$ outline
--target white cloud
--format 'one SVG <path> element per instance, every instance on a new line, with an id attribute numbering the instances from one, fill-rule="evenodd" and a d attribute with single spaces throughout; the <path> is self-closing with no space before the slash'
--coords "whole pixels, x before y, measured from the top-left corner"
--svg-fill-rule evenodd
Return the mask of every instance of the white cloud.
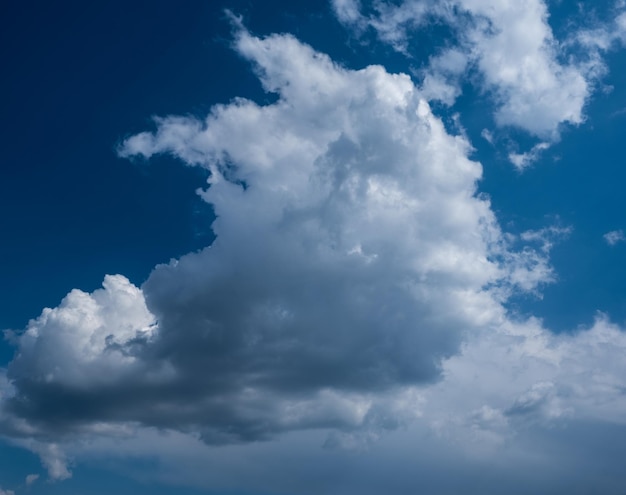
<path id="1" fill-rule="evenodd" d="M 434 409 L 424 408 L 424 416 L 437 417 L 439 413 L 450 418 L 450 427 L 458 427 L 459 422 L 472 421 L 472 412 L 486 407 L 505 420 L 507 428 L 502 428 L 501 422 L 496 425 L 494 433 L 511 435 L 526 427 L 528 420 L 536 425 L 565 424 L 576 420 L 604 422 L 625 425 L 626 397 L 623 393 L 625 367 L 619 356 L 626 348 L 626 332 L 608 321 L 604 315 L 599 315 L 592 327 L 573 334 L 556 335 L 543 328 L 540 322 L 533 319 L 518 323 L 508 322 L 494 331 L 473 336 L 460 354 L 447 360 L 444 366 L 445 381 L 431 388 L 424 401 Z"/>
<path id="2" fill-rule="evenodd" d="M 616 230 L 608 232 L 602 236 L 611 247 L 615 245 L 626 240 L 626 238 L 623 231 L 621 230 Z"/>
<path id="3" fill-rule="evenodd" d="M 529 243 L 534 242 L 541 245 L 541 251 L 547 254 L 552 249 L 556 242 L 560 241 L 566 238 L 571 234 L 573 229 L 570 227 L 561 227 L 553 225 L 537 230 L 530 230 L 522 232 L 520 235 L 521 240 Z"/>
<path id="4" fill-rule="evenodd" d="M 459 83 L 460 77 L 466 72 L 469 61 L 469 56 L 460 49 L 452 48 L 442 52 L 438 55 L 430 58 L 427 69 L 422 71 L 423 78 L 421 86 L 422 93 L 426 99 L 439 101 L 449 106 L 453 105 L 456 100 L 461 94 L 461 88 Z"/>
<path id="5" fill-rule="evenodd" d="M 558 129 L 561 123 L 577 124 L 583 121 L 582 108 L 590 92 L 585 74 L 579 67 L 559 63 L 558 56 L 559 47 L 547 22 L 548 13 L 545 4 L 539 0 L 527 0 L 520 2 L 498 2 L 487 0 L 464 0 L 459 4 L 477 20 L 467 33 L 467 39 L 476 57 L 478 67 L 484 78 L 486 88 L 494 91 L 498 107 L 495 114 L 496 124 L 519 127 L 545 139 L 555 139 L 558 135 Z"/>
<path id="6" fill-rule="evenodd" d="M 580 29 L 565 40 L 556 40 L 548 22 L 549 10 L 543 0 L 525 0 L 517 2 L 503 2 L 492 0 L 457 0 L 445 3 L 419 0 L 406 0 L 398 4 L 375 2 L 373 15 L 357 14 L 358 4 L 351 3 L 350 16 L 342 14 L 342 2 L 333 2 L 339 20 L 348 26 L 359 26 L 358 33 L 367 25 L 378 33 L 379 38 L 403 52 L 409 50 L 408 39 L 432 18 L 445 23 L 454 30 L 456 39 L 450 39 L 439 55 L 431 59 L 422 74 L 426 97 L 452 104 L 461 91 L 460 75 L 467 69 L 477 69 L 480 77 L 474 79 L 482 90 L 492 94 L 495 105 L 494 119 L 499 126 L 512 126 L 523 129 L 545 141 L 553 142 L 559 139 L 560 129 L 564 123 L 576 125 L 584 121 L 583 110 L 597 80 L 605 71 L 601 53 L 609 49 L 623 34 L 626 23 L 624 14 L 619 15 L 613 25 L 601 26 L 594 30 Z M 455 66 L 457 73 L 437 63 L 452 56 L 461 63 Z M 515 161 L 526 163 L 535 156 L 516 155 Z"/>
<path id="7" fill-rule="evenodd" d="M 15 492 L 11 490 L 3 490 L 1 487 L 0 490 L 0 495 L 15 495 Z"/>
<path id="8" fill-rule="evenodd" d="M 356 0 L 333 0 L 332 2 L 335 13 L 340 21 L 347 24 L 357 24 L 361 19 L 361 15 L 360 11 L 361 7 L 360 3 Z"/>
<path id="9" fill-rule="evenodd" d="M 581 29 L 567 42 L 571 44 L 577 44 L 590 50 L 589 55 L 592 61 L 599 56 L 600 52 L 609 50 L 618 44 L 623 44 L 626 39 L 626 18 L 625 5 L 621 3 L 616 2 L 611 17 L 611 21 L 604 23 L 596 23 L 593 27 Z"/>
<path id="10" fill-rule="evenodd" d="M 46 443 L 32 442 L 28 447 L 34 452 L 38 454 L 44 466 L 47 470 L 50 478 L 53 480 L 63 480 L 71 477 L 71 473 L 68 468 L 68 461 L 66 455 L 56 443 Z"/>
<path id="11" fill-rule="evenodd" d="M 102 288 L 90 294 L 75 289 L 68 294 L 56 309 L 45 308 L 38 318 L 31 320 L 25 331 L 19 338 L 19 352 L 10 367 L 13 376 L 28 375 L 32 383 L 49 384 L 61 383 L 75 387 L 119 382 L 121 376 L 139 371 L 135 366 L 137 361 L 128 347 L 134 342 L 149 338 L 153 328 L 154 318 L 146 308 L 142 293 L 123 276 L 106 276 Z"/>
<path id="12" fill-rule="evenodd" d="M 539 472 L 557 488 L 543 493 L 563 493 L 562 472 L 587 473 L 557 435 L 555 426 L 588 424 L 593 433 L 608 425 L 623 428 L 626 409 L 623 355 L 626 348 L 626 333 L 600 315 L 592 327 L 570 335 L 554 335 L 535 319 L 514 319 L 503 307 L 510 295 L 521 291 L 533 293 L 555 277 L 547 257 L 554 242 L 570 230 L 555 227 L 522 233 L 518 238 L 502 234 L 488 200 L 476 192 L 483 168 L 467 156 L 473 151 L 465 137 L 449 134 L 409 77 L 374 66 L 354 71 L 339 67 L 330 58 L 286 35 L 258 38 L 241 29 L 236 38 L 236 50 L 253 63 L 266 90 L 277 93 L 277 102 L 262 106 L 242 98 L 213 108 L 205 120 L 171 116 L 156 120 L 156 130 L 126 139 L 119 152 L 125 156 L 171 153 L 187 164 L 210 170 L 209 186 L 199 194 L 216 209 L 214 245 L 158 266 L 140 289 L 121 276 L 106 276 L 103 287 L 90 294 L 74 289 L 57 308 L 46 310 L 13 338 L 18 350 L 5 378 L 0 374 L 1 433 L 39 454 L 52 479 L 69 478 L 69 459 L 98 456 L 150 456 L 159 459 L 158 479 L 227 489 L 251 487 L 300 493 L 429 493 L 436 483 L 454 483 L 451 468 L 458 468 L 459 485 L 446 487 L 454 494 L 488 466 L 497 478 L 485 491 L 497 492 L 498 480 L 513 473 L 520 480 Z M 334 476 L 338 465 L 362 474 L 348 489 Z M 621 462 L 604 456 L 609 474 Z M 318 479 L 320 484 L 302 489 L 302 480 Z M 348 18 L 355 3 L 343 2 Z M 539 492 L 522 485 L 516 493 Z"/>
<path id="13" fill-rule="evenodd" d="M 38 474 L 30 474 L 26 476 L 25 481 L 26 486 L 30 486 L 32 485 L 39 479 L 40 475 Z"/>
<path id="14" fill-rule="evenodd" d="M 518 170 L 522 171 L 531 165 L 538 160 L 542 152 L 546 150 L 550 147 L 550 143 L 545 142 L 541 142 L 533 146 L 528 152 L 521 153 L 513 153 L 513 152 L 509 154 L 509 159 Z"/>
<path id="15" fill-rule="evenodd" d="M 101 436 L 88 443 L 76 442 L 67 445 L 73 457 L 111 461 L 111 455 L 128 465 L 128 459 L 153 459 L 158 467 L 152 476 L 158 480 L 224 490 L 264 489 L 297 493 L 379 493 L 391 477 L 395 493 L 442 492 L 451 477 L 469 493 L 496 492 L 512 480 L 524 479 L 523 485 L 510 484 L 510 493 L 526 493 L 531 485 L 537 493 L 561 494 L 568 486 L 610 493 L 623 487 L 622 458 L 622 441 L 626 426 L 625 366 L 622 357 L 626 349 L 626 332 L 599 314 L 594 324 L 573 334 L 554 335 L 535 319 L 516 321 L 502 320 L 469 336 L 460 353 L 443 361 L 442 381 L 419 388 L 401 398 L 388 397 L 402 413 L 413 413 L 402 427 L 381 437 L 371 430 L 349 432 L 297 431 L 286 433 L 279 442 L 257 442 L 250 445 L 206 446 L 196 436 L 174 431 L 158 432 L 150 428 L 137 429 L 131 437 Z M 332 473 L 357 471 L 361 474 L 346 487 Z M 301 479 L 321 480 L 314 486 L 302 487 Z M 266 475 L 281 468 L 288 467 L 280 477 Z M 491 473 L 488 482 L 479 477 L 488 467 Z M 397 412 L 392 415 L 379 415 L 380 420 L 393 421 Z M 482 491 L 472 489 L 480 478 Z M 321 447 L 340 447 L 330 451 Z"/>
<path id="16" fill-rule="evenodd" d="M 289 431 L 324 428 L 336 430 L 330 445 L 351 445 L 414 420 L 415 387 L 439 378 L 441 359 L 455 353 L 464 336 L 503 317 L 502 296 L 513 291 L 532 291 L 552 278 L 544 253 L 527 246 L 517 252 L 508 248 L 486 199 L 475 194 L 482 167 L 468 158 L 471 148 L 465 137 L 450 135 L 409 78 L 374 65 L 358 71 L 346 70 L 289 35 L 255 38 L 242 29 L 236 37 L 236 50 L 253 63 L 266 90 L 279 94 L 278 102 L 263 107 L 242 98 L 214 108 L 204 122 L 188 117 L 158 118 L 156 133 L 141 133 L 126 140 L 119 152 L 124 156 L 172 153 L 188 164 L 210 169 L 209 187 L 200 195 L 216 209 L 215 242 L 208 248 L 157 267 L 140 290 L 121 276 L 107 276 L 102 288 L 91 294 L 73 290 L 56 309 L 46 309 L 15 339 L 19 350 L 8 371 L 17 394 L 5 400 L 5 427 L 18 437 L 33 439 L 29 446 L 41 455 L 53 478 L 70 476 L 58 444 L 72 436 L 109 434 L 114 425 L 134 424 L 197 432 L 206 443 L 217 444 L 265 439 Z"/>

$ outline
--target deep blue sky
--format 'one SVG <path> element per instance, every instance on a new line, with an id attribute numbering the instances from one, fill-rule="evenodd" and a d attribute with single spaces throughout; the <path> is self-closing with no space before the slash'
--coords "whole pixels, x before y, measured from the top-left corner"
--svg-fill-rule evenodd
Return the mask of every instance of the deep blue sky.
<path id="1" fill-rule="evenodd" d="M 54 307 L 74 287 L 90 292 L 100 286 L 104 275 L 121 273 L 140 286 L 156 265 L 211 244 L 213 209 L 195 194 L 195 189 L 205 185 L 206 174 L 197 168 L 184 167 L 171 157 L 122 160 L 115 150 L 126 137 L 153 127 L 151 116 L 178 115 L 206 116 L 212 106 L 242 95 L 261 104 L 273 101 L 274 96 L 265 94 L 247 62 L 232 51 L 232 28 L 223 9 L 239 13 L 252 34 L 290 33 L 349 68 L 360 68 L 371 63 L 383 64 L 389 72 L 408 72 L 420 66 L 440 39 L 442 26 L 434 27 L 412 42 L 411 59 L 376 41 L 372 33 L 356 40 L 337 21 L 327 3 L 313 0 L 300 2 L 233 0 L 53 2 L 23 0 L 0 4 L 0 114 L 2 118 L 0 133 L 0 329 L 21 329 L 45 307 Z M 554 332 L 568 332 L 592 322 L 596 311 L 606 311 L 617 324 L 626 321 L 626 250 L 622 245 L 608 246 L 602 236 L 608 231 L 626 229 L 623 144 L 626 137 L 626 51 L 609 52 L 605 61 L 610 71 L 601 81 L 610 91 L 597 90 L 585 107 L 586 121 L 578 127 L 563 127 L 562 138 L 530 168 L 521 174 L 509 164 L 504 147 L 492 146 L 479 136 L 483 128 L 494 128 L 490 95 L 470 85 L 453 108 L 440 110 L 446 117 L 458 112 L 475 151 L 472 157 L 484 165 L 484 177 L 478 188 L 491 197 L 493 208 L 503 229 L 513 233 L 554 225 L 573 228 L 570 235 L 555 245 L 550 259 L 558 281 L 541 289 L 542 296 L 526 295 L 508 301 L 508 307 L 519 314 L 540 316 Z M 168 485 L 140 484 L 114 470 L 79 463 L 71 480 L 55 484 L 38 481 L 28 493 L 172 493 Z M 17 488 L 29 473 L 42 473 L 36 455 L 5 445 L 0 448 L 0 488 Z M 515 142 L 527 147 L 535 142 L 522 132 L 510 130 L 501 133 L 499 143 Z M 556 33 L 566 25 L 559 22 L 574 11 L 562 2 L 551 20 Z M 0 342 L 0 366 L 6 366 L 15 352 L 8 343 Z M 176 493 L 199 494 L 176 487 Z"/>

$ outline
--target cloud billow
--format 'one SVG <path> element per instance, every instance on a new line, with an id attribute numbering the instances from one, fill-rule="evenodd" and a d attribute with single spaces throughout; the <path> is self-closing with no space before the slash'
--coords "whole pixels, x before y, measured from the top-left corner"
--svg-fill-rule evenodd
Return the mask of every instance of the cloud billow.
<path id="1" fill-rule="evenodd" d="M 108 277 L 103 288 L 90 295 L 74 290 L 57 309 L 47 310 L 18 338 L 19 353 L 7 371 L 16 392 L 6 403 L 5 410 L 32 423 L 43 436 L 78 431 L 95 422 L 131 422 L 162 427 L 201 431 L 208 443 L 261 439 L 289 429 L 328 427 L 350 429 L 362 426 L 376 394 L 438 379 L 441 359 L 455 353 L 465 332 L 501 316 L 498 298 L 485 287 L 506 283 L 506 269 L 491 258 L 504 248 L 489 202 L 475 194 L 482 167 L 467 158 L 470 148 L 465 138 L 449 134 L 408 77 L 374 66 L 358 71 L 345 70 L 290 36 L 255 38 L 242 29 L 236 38 L 237 51 L 253 62 L 266 90 L 278 93 L 278 102 L 263 107 L 242 98 L 214 108 L 205 121 L 171 116 L 157 120 L 157 131 L 127 138 L 119 152 L 124 156 L 172 153 L 186 163 L 210 169 L 209 187 L 200 195 L 216 209 L 215 241 L 210 247 L 157 267 L 140 290 L 120 276 Z"/>

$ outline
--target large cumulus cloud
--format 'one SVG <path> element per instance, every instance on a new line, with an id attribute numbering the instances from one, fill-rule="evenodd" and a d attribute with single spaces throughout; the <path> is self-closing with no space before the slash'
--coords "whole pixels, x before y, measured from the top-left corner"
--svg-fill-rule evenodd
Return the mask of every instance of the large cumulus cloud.
<path id="1" fill-rule="evenodd" d="M 568 417 L 617 424 L 622 410 L 620 372 L 615 349 L 623 348 L 623 332 L 601 317 L 593 328 L 572 337 L 555 337 L 536 320 L 514 321 L 502 304 L 517 291 L 533 292 L 555 278 L 547 260 L 552 237 L 563 234 L 559 228 L 530 232 L 517 239 L 501 232 L 487 198 L 476 192 L 483 168 L 469 158 L 472 148 L 462 133 L 454 134 L 431 111 L 424 92 L 407 75 L 391 74 L 378 65 L 350 71 L 287 34 L 256 38 L 240 27 L 235 36 L 235 49 L 253 64 L 266 91 L 277 94 L 276 102 L 262 106 L 242 98 L 214 107 L 205 119 L 172 116 L 156 119 L 156 130 L 132 136 L 122 143 L 119 154 L 128 158 L 169 152 L 188 165 L 209 169 L 209 185 L 198 193 L 216 209 L 213 245 L 157 267 L 140 289 L 120 275 L 106 277 L 102 288 L 90 294 L 73 290 L 56 309 L 47 309 L 22 332 L 9 333 L 18 350 L 6 373 L 0 374 L 1 433 L 39 453 L 54 478 L 68 477 L 63 448 L 84 455 L 79 438 L 99 439 L 89 448 L 140 432 L 140 438 L 151 437 L 152 428 L 171 431 L 171 437 L 210 457 L 216 454 L 205 445 L 241 444 L 282 434 L 287 437 L 323 431 L 325 447 L 359 448 L 381 434 L 417 422 L 430 433 L 427 445 L 444 445 L 448 440 L 471 449 L 478 443 L 492 456 L 523 428 L 543 428 Z"/>
<path id="2" fill-rule="evenodd" d="M 266 90 L 279 94 L 277 102 L 263 107 L 242 98 L 214 108 L 204 122 L 187 116 L 157 119 L 157 131 L 129 137 L 119 149 L 123 156 L 172 153 L 187 164 L 210 169 L 209 186 L 199 194 L 215 208 L 215 242 L 208 248 L 157 267 L 140 290 L 120 276 L 106 277 L 103 289 L 90 294 L 73 290 L 57 309 L 47 309 L 15 338 L 19 350 L 8 371 L 15 393 L 5 402 L 6 425 L 21 419 L 14 433 L 48 438 L 88 429 L 97 423 L 128 422 L 200 432 L 207 443 L 261 439 L 291 429 L 330 427 L 349 430 L 376 423 L 398 424 L 394 418 L 385 421 L 386 393 L 406 394 L 408 387 L 438 379 L 441 359 L 455 352 L 464 334 L 500 315 L 502 294 L 519 287 L 529 291 L 549 277 L 536 251 L 509 252 L 486 199 L 475 194 L 482 167 L 468 158 L 471 148 L 464 136 L 449 134 L 409 77 L 373 66 L 357 71 L 347 70 L 288 35 L 255 38 L 242 29 L 236 37 L 236 49 L 253 63 Z"/>

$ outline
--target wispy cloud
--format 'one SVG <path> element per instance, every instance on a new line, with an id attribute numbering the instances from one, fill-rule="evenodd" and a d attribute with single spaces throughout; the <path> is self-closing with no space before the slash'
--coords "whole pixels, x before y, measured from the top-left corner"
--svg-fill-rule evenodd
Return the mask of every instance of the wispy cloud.
<path id="1" fill-rule="evenodd" d="M 516 168 L 520 172 L 530 166 L 539 159 L 542 153 L 546 150 L 550 148 L 550 143 L 544 142 L 534 145 L 529 151 L 522 153 L 509 153 L 509 160 Z"/>
<path id="2" fill-rule="evenodd" d="M 626 240 L 626 236 L 625 236 L 623 231 L 621 230 L 616 230 L 608 232 L 603 235 L 604 240 L 611 246 L 615 245 Z"/>
<path id="3" fill-rule="evenodd" d="M 26 486 L 30 486 L 34 484 L 40 477 L 40 475 L 38 474 L 30 474 L 26 476 L 25 481 Z"/>

